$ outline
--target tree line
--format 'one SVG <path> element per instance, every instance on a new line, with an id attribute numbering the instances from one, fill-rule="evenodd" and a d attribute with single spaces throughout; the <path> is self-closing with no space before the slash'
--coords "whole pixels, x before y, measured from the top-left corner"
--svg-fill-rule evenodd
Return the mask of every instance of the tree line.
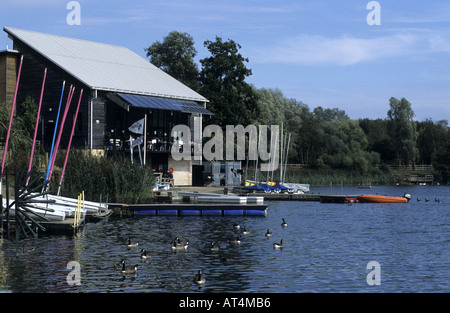
<path id="1" fill-rule="evenodd" d="M 207 108 L 215 114 L 204 121 L 205 125 L 214 124 L 224 127 L 228 125 L 283 125 L 285 131 L 291 133 L 291 139 L 288 163 L 301 163 L 312 169 L 338 169 L 355 171 L 363 174 L 373 171 L 375 164 L 401 165 L 432 164 L 439 174 L 442 182 L 447 183 L 450 179 L 450 133 L 447 119 L 435 122 L 430 119 L 423 121 L 416 121 L 410 102 L 405 98 L 398 99 L 393 97 L 386 100 L 386 119 L 374 119 L 366 118 L 355 120 L 350 119 L 343 109 L 317 107 L 312 109 L 301 101 L 287 98 L 279 89 L 257 88 L 245 81 L 253 72 L 248 66 L 249 60 L 240 53 L 241 46 L 231 39 L 225 40 L 216 36 L 215 41 L 205 40 L 204 45 L 210 55 L 200 60 L 198 65 L 195 60 L 197 53 L 194 40 L 190 34 L 172 31 L 161 41 L 154 42 L 146 50 L 150 62 L 210 100 Z"/>

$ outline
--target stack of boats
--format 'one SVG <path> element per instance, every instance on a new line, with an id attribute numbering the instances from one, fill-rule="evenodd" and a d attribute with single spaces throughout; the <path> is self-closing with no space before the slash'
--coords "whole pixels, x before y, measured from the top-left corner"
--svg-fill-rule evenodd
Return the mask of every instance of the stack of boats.
<path id="1" fill-rule="evenodd" d="M 69 218 L 74 218 L 78 206 L 81 206 L 80 212 L 82 217 L 92 216 L 108 212 L 108 204 L 88 201 L 83 201 L 80 204 L 78 199 L 52 195 L 46 195 L 44 196 L 39 196 L 44 200 L 42 203 L 36 202 L 27 205 L 27 209 L 33 212 L 33 217 L 39 221 L 63 221 Z M 11 199 L 10 201 L 11 206 L 9 212 L 10 215 L 14 216 L 15 212 L 15 205 Z M 3 199 L 3 207 L 6 208 L 6 199 Z"/>
<path id="2" fill-rule="evenodd" d="M 235 187 L 235 189 L 238 189 L 243 192 L 254 193 L 291 193 L 291 194 L 295 193 L 302 194 L 310 192 L 309 184 L 284 183 L 266 182 L 258 183 L 254 181 L 247 180 L 244 187 Z"/>

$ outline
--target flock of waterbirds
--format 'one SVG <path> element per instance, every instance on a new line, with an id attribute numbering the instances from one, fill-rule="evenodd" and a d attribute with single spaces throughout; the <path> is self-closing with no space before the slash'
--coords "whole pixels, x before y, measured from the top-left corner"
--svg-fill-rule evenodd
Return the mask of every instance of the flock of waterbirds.
<path id="1" fill-rule="evenodd" d="M 434 202 L 439 203 L 441 202 L 441 200 L 437 198 L 436 199 L 435 197 Z M 424 202 L 429 202 L 430 200 L 431 199 L 424 198 Z M 422 200 L 418 198 L 416 198 L 417 203 L 418 202 L 421 202 Z"/>
<path id="2" fill-rule="evenodd" d="M 113 264 L 115 269 L 120 269 L 121 275 L 136 274 L 138 269 L 139 264 L 127 265 L 125 259 L 123 259 L 118 263 Z M 171 241 L 171 248 L 173 252 L 180 251 L 186 251 L 189 246 L 189 240 L 181 240 L 178 236 Z M 228 241 L 230 245 L 239 245 L 242 240 L 242 235 L 249 235 L 251 231 L 244 227 L 241 234 L 239 234 L 235 237 L 229 239 Z M 194 283 L 200 286 L 206 283 L 206 278 L 201 269 L 193 276 L 193 283 Z M 126 246 L 129 248 L 139 248 L 139 242 L 133 242 L 129 237 L 126 241 Z M 146 249 L 142 248 L 139 252 L 142 260 L 150 259 L 151 257 Z M 211 241 L 208 245 L 211 252 L 218 252 L 220 248 L 217 244 Z M 273 243 L 273 249 L 283 249 L 283 238 L 278 242 Z M 264 236 L 268 238 L 274 235 L 268 228 Z M 242 227 L 238 224 L 234 222 L 233 227 L 234 230 L 239 231 Z M 287 227 L 288 225 L 283 217 L 282 220 L 281 227 Z M 219 256 L 221 262 L 225 262 L 226 258 L 221 254 Z"/>

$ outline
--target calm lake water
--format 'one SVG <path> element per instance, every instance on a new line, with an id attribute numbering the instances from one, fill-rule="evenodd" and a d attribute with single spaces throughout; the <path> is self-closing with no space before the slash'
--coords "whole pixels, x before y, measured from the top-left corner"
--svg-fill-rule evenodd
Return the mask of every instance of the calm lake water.
<path id="1" fill-rule="evenodd" d="M 0 245 L 0 290 L 10 292 L 232 292 L 260 293 L 341 292 L 450 292 L 450 187 L 438 186 L 414 186 L 410 187 L 380 187 L 370 190 L 363 190 L 352 187 L 333 187 L 311 188 L 313 193 L 356 194 L 376 193 L 402 197 L 405 191 L 413 195 L 409 204 L 324 204 L 317 202 L 268 202 L 268 217 L 166 217 L 112 218 L 95 224 L 87 224 L 77 236 L 43 236 L 19 241 L 4 239 Z M 123 258 L 130 264 L 139 264 L 138 273 L 124 276 L 112 266 Z M 380 285 L 369 286 L 366 279 L 373 269 L 366 265 L 375 260 L 380 266 Z M 70 285 L 66 279 L 73 268 L 67 266 L 70 261 L 79 262 L 81 285 Z M 190 242 L 187 251 L 171 252 L 171 242 L 177 236 Z M 191 282 L 198 269 L 202 269 L 208 282 L 200 288 Z M 251 232 L 243 236 L 241 245 L 230 245 L 227 240 L 241 233 L 244 226 Z M 146 248 L 152 256 L 149 260 L 140 260 L 140 248 Z M 139 248 L 128 248 L 125 242 L 128 237 L 139 242 Z M 210 252 L 207 246 L 211 240 L 221 247 L 218 253 Z M 274 249 L 272 244 L 283 239 L 283 250 Z M 269 228 L 274 236 L 267 239 L 264 234 Z M 232 223 L 240 223 L 241 230 L 235 230 Z M 281 228 L 282 217 L 289 227 Z M 35 249 L 24 252 L 23 247 Z"/>

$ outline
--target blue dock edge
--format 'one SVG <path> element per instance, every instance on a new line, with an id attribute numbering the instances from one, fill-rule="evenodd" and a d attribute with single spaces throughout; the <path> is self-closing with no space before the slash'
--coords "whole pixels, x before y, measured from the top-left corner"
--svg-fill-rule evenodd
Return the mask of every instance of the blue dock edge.
<path id="1" fill-rule="evenodd" d="M 267 205 L 263 204 L 215 204 L 181 203 L 179 204 L 174 203 L 170 204 L 150 204 L 128 205 L 128 210 L 132 211 L 134 215 L 145 216 L 260 216 L 267 217 Z"/>

